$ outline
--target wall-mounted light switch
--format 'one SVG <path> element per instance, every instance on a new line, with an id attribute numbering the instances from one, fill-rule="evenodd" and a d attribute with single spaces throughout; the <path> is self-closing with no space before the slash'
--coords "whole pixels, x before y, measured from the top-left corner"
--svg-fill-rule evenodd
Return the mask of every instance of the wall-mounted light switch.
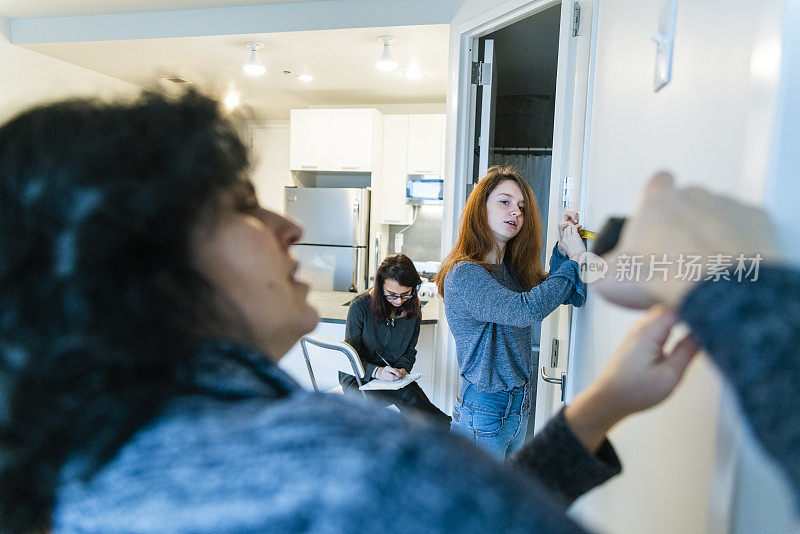
<path id="1" fill-rule="evenodd" d="M 665 0 L 660 11 L 658 31 L 652 38 L 657 47 L 655 68 L 654 85 L 654 91 L 658 91 L 671 81 L 673 49 L 675 36 L 675 29 L 678 0 Z"/>

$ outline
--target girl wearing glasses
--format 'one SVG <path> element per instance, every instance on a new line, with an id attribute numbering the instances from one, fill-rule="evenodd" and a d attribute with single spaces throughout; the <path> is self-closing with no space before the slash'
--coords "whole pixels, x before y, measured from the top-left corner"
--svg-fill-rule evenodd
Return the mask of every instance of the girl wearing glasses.
<path id="1" fill-rule="evenodd" d="M 438 291 L 444 298 L 446 318 L 455 339 L 458 363 L 463 381 L 453 411 L 452 430 L 468 437 L 501 459 L 521 448 L 525 439 L 532 398 L 535 393 L 535 368 L 531 347 L 531 329 L 562 304 L 583 305 L 586 291 L 579 277 L 579 257 L 587 249 L 579 236 L 578 212 L 568 212 L 559 227 L 560 239 L 551 256 L 549 274 L 542 269 L 541 258 L 543 232 L 536 200 L 531 188 L 514 168 L 495 166 L 479 182 L 467 200 L 457 243 L 445 260 L 437 276 Z"/>
<path id="2" fill-rule="evenodd" d="M 419 336 L 421 321 L 421 305 L 417 292 L 421 279 L 410 258 L 403 254 L 387 256 L 377 270 L 374 287 L 354 299 L 350 305 L 347 318 L 345 339 L 359 354 L 368 380 L 375 378 L 391 381 L 403 378 L 411 371 L 416 359 L 416 344 Z M 368 391 L 367 394 L 385 403 L 395 404 L 401 411 L 418 410 L 425 412 L 443 424 L 450 424 L 450 418 L 431 403 L 416 381 L 396 390 L 382 390 Z M 340 382 L 343 388 L 358 389 L 355 377 L 340 372 Z"/>

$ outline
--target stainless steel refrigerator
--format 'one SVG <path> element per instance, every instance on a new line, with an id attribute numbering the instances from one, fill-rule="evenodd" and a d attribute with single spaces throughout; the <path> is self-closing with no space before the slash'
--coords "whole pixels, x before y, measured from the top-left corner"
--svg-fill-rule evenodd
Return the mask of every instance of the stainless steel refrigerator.
<path id="1" fill-rule="evenodd" d="M 301 225 L 304 231 L 300 241 L 291 250 L 300 263 L 298 278 L 310 283 L 313 290 L 363 292 L 366 288 L 367 281 L 368 243 L 370 203 L 370 190 L 366 188 L 308 188 L 286 187 L 284 193 L 285 215 Z"/>

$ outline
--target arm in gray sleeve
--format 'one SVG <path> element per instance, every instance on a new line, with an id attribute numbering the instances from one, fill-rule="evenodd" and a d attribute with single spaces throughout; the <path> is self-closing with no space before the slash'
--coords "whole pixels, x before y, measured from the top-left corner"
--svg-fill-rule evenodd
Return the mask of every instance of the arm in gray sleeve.
<path id="1" fill-rule="evenodd" d="M 364 345 L 362 341 L 362 335 L 366 318 L 364 310 L 360 307 L 351 303 L 347 316 L 345 332 L 345 341 L 355 349 L 359 356 L 365 371 L 365 375 L 368 380 L 371 377 L 376 367 L 373 363 L 368 363 L 368 350 Z"/>
<path id="2" fill-rule="evenodd" d="M 453 267 L 445 277 L 445 293 L 448 303 L 456 303 L 460 306 L 464 306 L 468 314 L 476 320 L 520 327 L 524 327 L 541 321 L 569 298 L 572 293 L 579 289 L 584 293 L 581 297 L 581 304 L 585 295 L 583 285 L 578 288 L 575 281 L 579 280 L 577 263 L 573 261 L 565 261 L 555 273 L 551 273 L 544 281 L 527 292 L 516 292 L 505 287 L 495 280 L 486 269 L 475 263 L 463 262 Z"/>
<path id="3" fill-rule="evenodd" d="M 679 309 L 680 315 L 691 328 L 693 335 L 725 376 L 736 392 L 742 411 L 765 450 L 783 469 L 794 488 L 797 507 L 800 511 L 800 382 L 800 270 L 786 267 L 762 265 L 756 276 L 744 277 L 738 282 L 736 272 L 730 272 L 730 280 L 706 281 L 698 285 L 686 296 Z"/>
<path id="4" fill-rule="evenodd" d="M 583 280 L 579 276 L 574 280 L 575 284 L 575 291 L 572 292 L 562 304 L 571 304 L 577 307 L 582 306 L 585 301 L 586 293 Z M 570 261 L 568 257 L 560 252 L 558 248 L 558 242 L 553 248 L 550 260 L 550 273 L 556 273 L 562 266 L 565 262 Z"/>
<path id="5" fill-rule="evenodd" d="M 621 472 L 621 464 L 612 445 L 606 439 L 595 455 L 591 454 L 577 438 L 567 424 L 562 410 L 531 440 L 517 453 L 508 460 L 510 464 L 517 466 L 531 474 L 566 506 L 585 493 Z"/>

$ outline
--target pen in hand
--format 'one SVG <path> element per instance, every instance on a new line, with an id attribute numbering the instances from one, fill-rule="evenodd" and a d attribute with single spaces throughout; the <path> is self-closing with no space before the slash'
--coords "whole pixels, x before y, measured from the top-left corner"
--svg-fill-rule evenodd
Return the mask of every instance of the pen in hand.
<path id="1" fill-rule="evenodd" d="M 380 359 L 385 363 L 389 373 L 397 375 L 397 378 L 402 378 L 405 373 L 404 370 L 400 369 L 393 368 L 377 350 L 374 354 L 377 354 Z"/>

